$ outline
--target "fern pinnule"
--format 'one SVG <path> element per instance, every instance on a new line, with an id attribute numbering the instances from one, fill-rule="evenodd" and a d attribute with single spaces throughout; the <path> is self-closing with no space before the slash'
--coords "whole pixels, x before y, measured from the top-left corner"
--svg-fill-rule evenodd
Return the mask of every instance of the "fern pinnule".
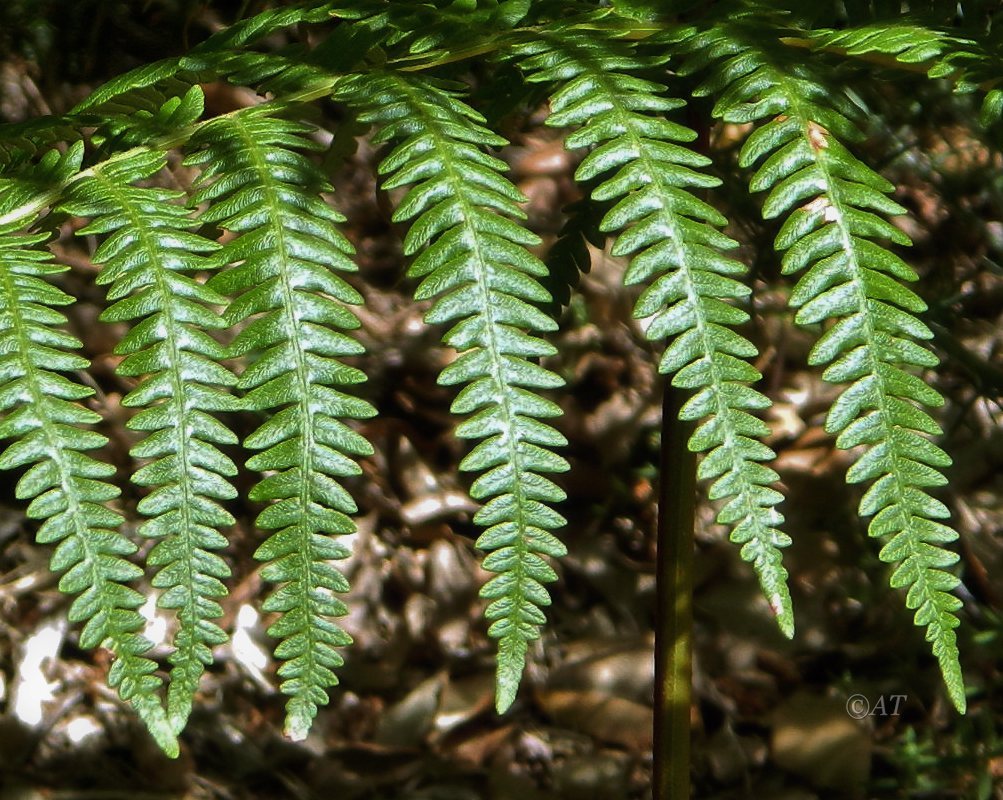
<path id="1" fill-rule="evenodd" d="M 331 619 L 347 613 L 337 594 L 348 591 L 347 579 L 329 561 L 348 557 L 348 550 L 331 537 L 356 531 L 351 516 L 358 507 L 338 480 L 362 472 L 352 457 L 371 455 L 371 445 L 341 420 L 375 415 L 370 404 L 335 388 L 365 381 L 365 374 L 338 359 L 363 353 L 362 345 L 343 331 L 357 328 L 360 322 L 346 306 L 361 303 L 363 297 L 336 273 L 354 271 L 351 246 L 335 225 L 345 219 L 319 196 L 331 188 L 317 167 L 300 151 L 312 149 L 311 126 L 269 115 L 276 109 L 260 107 L 212 120 L 191 143 L 196 149 L 187 161 L 203 170 L 193 202 L 209 204 L 200 219 L 237 234 L 215 257 L 229 267 L 211 279 L 209 286 L 233 298 L 224 316 L 231 326 L 253 318 L 232 342 L 231 355 L 257 355 L 238 380 L 249 408 L 271 415 L 243 444 L 261 452 L 248 459 L 247 468 L 270 473 L 249 492 L 250 499 L 268 503 L 256 520 L 259 528 L 272 532 L 254 555 L 266 563 L 261 576 L 279 586 L 265 601 L 263 610 L 279 614 L 267 632 L 282 640 L 276 649 L 283 692 L 288 695 L 286 733 L 294 739 L 305 739 L 319 706 L 328 703 L 327 689 L 338 683 L 334 670 L 344 662 L 335 648 L 349 644 L 352 638 Z"/>
<path id="2" fill-rule="evenodd" d="M 155 673 L 157 664 L 145 656 L 152 644 L 140 634 L 145 623 L 137 610 L 145 598 L 127 584 L 142 576 L 142 570 L 125 559 L 138 548 L 118 531 L 124 518 L 105 504 L 121 493 L 108 481 L 116 470 L 86 453 L 107 444 L 106 437 L 90 429 L 101 417 L 78 403 L 95 392 L 61 373 L 84 369 L 90 364 L 75 352 L 82 343 L 61 329 L 67 319 L 53 308 L 71 304 L 75 299 L 49 283 L 50 277 L 68 268 L 51 262 L 51 254 L 41 247 L 48 234 L 14 232 L 32 225 L 32 217 L 5 226 L 0 233 L 0 355 L 0 439 L 14 439 L 0 454 L 0 469 L 30 466 L 16 484 L 16 497 L 29 500 L 28 517 L 43 520 L 35 537 L 39 543 L 57 545 L 51 560 L 52 571 L 64 573 L 59 583 L 60 591 L 77 595 L 68 613 L 71 621 L 85 623 L 79 640 L 83 648 L 108 647 L 115 656 L 108 682 L 132 705 L 162 749 L 175 756 L 179 747 L 157 693 L 163 682 Z M 65 181 L 79 169 L 83 148 L 77 144 L 65 156 L 53 151 L 44 156 L 26 187 L 39 191 L 39 172 L 49 183 Z M 0 185 L 0 213 L 23 200 L 23 187 L 9 178 Z"/>
<path id="3" fill-rule="evenodd" d="M 496 574 L 481 590 L 481 596 L 491 601 L 484 614 L 492 621 L 488 634 L 498 639 L 496 705 L 503 712 L 515 701 L 529 642 L 536 639 L 545 618 L 541 608 L 551 602 L 544 584 L 557 578 L 544 556 L 559 557 L 567 552 L 551 531 L 564 525 L 564 519 L 548 505 L 564 500 L 564 491 L 542 474 L 567 470 L 567 462 L 550 450 L 566 443 L 564 436 L 539 420 L 560 415 L 560 408 L 536 392 L 564 385 L 559 376 L 535 362 L 556 352 L 535 333 L 556 329 L 556 324 L 534 305 L 551 299 L 538 280 L 547 270 L 525 247 L 539 243 L 537 237 L 512 220 L 525 217 L 518 204 L 525 199 L 501 173 L 507 165 L 482 151 L 485 146 L 502 146 L 506 141 L 483 127 L 483 118 L 463 102 L 453 85 L 409 75 L 384 74 L 361 77 L 346 87 L 344 97 L 365 109 L 359 119 L 377 124 L 376 141 L 396 143 L 379 167 L 386 189 L 410 186 L 393 215 L 396 221 L 412 220 L 403 246 L 407 255 L 418 253 L 408 275 L 422 279 L 415 293 L 416 300 L 435 299 L 425 321 L 435 324 L 454 323 L 442 339 L 460 354 L 439 376 L 440 385 L 465 385 L 451 406 L 455 414 L 474 414 L 456 427 L 458 437 L 483 439 L 460 464 L 463 470 L 483 472 L 473 483 L 470 495 L 485 502 L 473 520 L 485 528 L 476 545 L 489 552 L 482 565 Z"/>
<path id="4" fill-rule="evenodd" d="M 937 365 L 937 358 L 918 342 L 931 338 L 930 329 L 916 317 L 927 305 L 900 281 L 916 281 L 916 272 L 881 243 L 909 244 L 909 238 L 881 215 L 903 215 L 906 210 L 887 196 L 895 187 L 858 160 L 837 138 L 856 135 L 851 106 L 812 67 L 781 47 L 766 47 L 760 17 L 753 22 L 729 21 L 686 40 L 683 47 L 702 62 L 719 60 L 701 91 L 719 95 L 714 113 L 731 122 L 767 120 L 747 138 L 739 158 L 744 166 L 760 164 L 750 183 L 752 190 L 768 192 L 762 209 L 766 217 L 788 215 L 776 239 L 785 275 L 805 271 L 789 298 L 799 325 L 831 323 L 810 353 L 809 364 L 826 366 L 823 379 L 848 385 L 830 409 L 825 426 L 841 448 L 864 448 L 847 474 L 848 482 L 874 481 L 860 502 L 860 514 L 873 517 L 868 534 L 887 540 L 880 553 L 881 559 L 896 566 L 890 585 L 908 589 L 906 602 L 931 643 L 956 708 L 965 709 L 965 696 L 954 630 L 961 601 L 949 593 L 959 581 L 944 569 L 957 561 L 957 555 L 943 548 L 958 535 L 938 520 L 949 517 L 948 509 L 927 490 L 947 483 L 940 470 L 952 463 L 946 453 L 926 438 L 942 431 L 922 408 L 942 405 L 942 397 L 913 373 Z"/>
<path id="5" fill-rule="evenodd" d="M 742 264 L 721 254 L 737 244 L 717 229 L 727 221 L 721 214 L 693 194 L 693 190 L 716 186 L 720 181 L 698 170 L 710 160 L 684 146 L 697 134 L 663 115 L 685 104 L 663 94 L 665 86 L 633 75 L 651 65 L 627 44 L 572 30 L 555 32 L 519 49 L 520 63 L 531 81 L 555 84 L 547 125 L 562 127 L 580 126 L 566 137 L 567 148 L 592 148 L 575 173 L 579 180 L 603 179 L 591 194 L 595 201 L 616 201 L 602 221 L 600 230 L 619 233 L 612 254 L 632 257 L 623 281 L 628 284 L 651 282 L 634 309 L 637 317 L 652 317 L 645 336 L 653 340 L 673 337 L 661 360 L 660 371 L 673 375 L 673 386 L 696 391 L 680 412 L 683 419 L 704 420 L 689 439 L 690 450 L 708 453 L 699 466 L 698 477 L 712 480 L 711 499 L 726 499 L 717 521 L 730 526 L 732 540 L 742 545 L 741 556 L 753 565 L 783 633 L 793 635 L 793 612 L 780 550 L 791 542 L 778 528 L 784 519 L 775 508 L 783 496 L 770 486 L 779 476 L 763 463 L 775 454 L 757 439 L 769 432 L 765 424 L 749 412 L 766 408 L 770 401 L 749 385 L 762 376 L 747 360 L 756 355 L 756 348 L 732 328 L 748 320 L 748 313 L 730 304 L 751 291 L 736 278 L 747 272 Z"/>
<path id="6" fill-rule="evenodd" d="M 212 265 L 204 255 L 219 246 L 190 231 L 194 224 L 178 191 L 130 185 L 158 173 L 165 163 L 163 154 L 139 151 L 127 157 L 107 162 L 72 186 L 62 210 L 92 220 L 77 233 L 106 235 L 92 257 L 102 268 L 95 281 L 109 286 L 108 297 L 114 302 L 101 314 L 104 321 L 134 323 L 114 351 L 125 357 L 115 370 L 124 377 L 143 376 L 137 386 L 122 399 L 123 406 L 140 409 L 126 426 L 145 435 L 130 451 L 132 457 L 151 460 L 132 475 L 133 483 L 154 488 L 138 505 L 138 510 L 151 518 L 138 529 L 141 535 L 158 541 L 146 558 L 156 570 L 152 585 L 163 591 L 157 602 L 161 608 L 176 609 L 177 627 L 169 660 L 172 666 L 167 709 L 172 728 L 178 733 L 185 726 L 203 669 L 212 662 L 211 648 L 226 641 L 226 634 L 212 621 L 224 613 L 216 599 L 227 593 L 221 581 L 230 575 L 229 567 L 216 552 L 228 544 L 220 529 L 232 525 L 235 519 L 217 502 L 237 496 L 227 478 L 237 473 L 235 464 L 218 447 L 235 443 L 237 438 L 211 414 L 238 409 L 239 403 L 226 389 L 237 381 L 219 362 L 225 355 L 223 347 L 203 331 L 222 327 L 223 321 L 212 308 L 225 300 L 186 273 L 201 272 Z"/>

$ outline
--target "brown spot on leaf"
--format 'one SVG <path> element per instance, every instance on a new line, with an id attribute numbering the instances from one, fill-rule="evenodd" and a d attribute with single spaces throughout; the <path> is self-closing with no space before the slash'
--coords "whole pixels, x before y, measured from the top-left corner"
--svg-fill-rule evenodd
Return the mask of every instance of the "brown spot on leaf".
<path id="1" fill-rule="evenodd" d="M 825 149 L 829 146 L 827 138 L 829 134 L 827 130 L 817 123 L 812 121 L 808 123 L 808 131 L 809 141 L 813 149 L 817 151 Z"/>

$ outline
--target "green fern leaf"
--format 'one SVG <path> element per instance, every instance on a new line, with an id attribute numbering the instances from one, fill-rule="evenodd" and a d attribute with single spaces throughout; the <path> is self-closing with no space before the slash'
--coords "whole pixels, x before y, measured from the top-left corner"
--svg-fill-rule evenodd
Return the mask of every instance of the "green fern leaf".
<path id="1" fill-rule="evenodd" d="M 214 34 L 190 51 L 190 55 L 224 51 L 235 51 L 258 42 L 284 28 L 299 24 L 313 24 L 325 22 L 336 16 L 344 16 L 345 12 L 341 4 L 330 0 L 314 0 L 310 2 L 302 2 L 286 7 L 267 9 L 254 16 L 239 21 Z M 351 3 L 356 6 L 360 3 Z"/>
<path id="2" fill-rule="evenodd" d="M 442 340 L 461 354 L 439 376 L 440 385 L 465 385 L 451 407 L 456 414 L 474 414 L 455 429 L 458 437 L 484 439 L 464 458 L 460 469 L 483 472 L 473 483 L 470 495 L 485 502 L 474 521 L 486 528 L 476 545 L 489 552 L 483 562 L 484 569 L 498 574 L 481 589 L 481 596 L 491 601 L 484 613 L 492 623 L 488 633 L 498 640 L 496 705 L 502 713 L 515 701 L 529 642 L 538 638 L 549 596 L 544 584 L 557 578 L 544 556 L 561 557 L 566 549 L 551 532 L 566 523 L 549 505 L 564 500 L 565 492 L 542 474 L 567 470 L 567 462 L 549 449 L 567 444 L 562 435 L 539 419 L 559 416 L 560 408 L 535 392 L 564 385 L 559 377 L 535 361 L 556 351 L 534 333 L 556 329 L 555 323 L 534 305 L 551 299 L 539 282 L 547 268 L 525 249 L 540 240 L 512 220 L 525 218 L 518 204 L 525 199 L 502 174 L 506 164 L 484 153 L 484 146 L 502 146 L 506 141 L 483 127 L 483 118 L 461 100 L 455 86 L 412 76 L 386 74 L 359 78 L 347 86 L 343 98 L 366 109 L 359 119 L 378 124 L 377 141 L 397 143 L 378 169 L 387 176 L 384 188 L 411 187 L 396 209 L 394 220 L 412 220 L 404 245 L 406 254 L 419 253 L 408 274 L 421 279 L 415 299 L 436 299 L 425 318 L 430 324 L 454 323 Z"/>
<path id="3" fill-rule="evenodd" d="M 133 92 L 125 99 L 101 107 L 98 113 L 81 114 L 80 122 L 85 125 L 93 125 L 96 129 L 90 138 L 93 143 L 109 153 L 140 145 L 157 145 L 183 134 L 202 116 L 204 108 L 204 96 L 200 86 L 178 79 L 170 81 L 169 89 L 147 88 Z"/>
<path id="4" fill-rule="evenodd" d="M 924 26 L 910 19 L 896 24 L 885 20 L 879 23 L 871 23 L 836 31 L 825 29 L 811 32 L 812 45 L 851 56 L 861 56 L 871 54 L 887 55 L 904 64 L 922 64 L 926 62 L 939 61 L 948 52 L 956 49 L 953 45 L 959 41 L 931 27 Z"/>
<path id="5" fill-rule="evenodd" d="M 192 84 L 193 76 L 186 74 L 182 69 L 178 59 L 164 59 L 134 69 L 107 82 L 89 95 L 71 110 L 70 114 L 88 119 L 88 115 L 102 116 L 106 114 L 126 115 L 132 110 L 144 109 L 154 114 L 163 103 L 172 97 L 182 95 Z"/>
<path id="6" fill-rule="evenodd" d="M 227 477 L 236 474 L 236 466 L 218 447 L 236 442 L 236 437 L 210 414 L 237 409 L 239 403 L 224 389 L 236 383 L 232 374 L 218 363 L 225 355 L 223 348 L 203 331 L 224 324 L 210 306 L 222 304 L 224 299 L 188 275 L 211 266 L 204 256 L 218 245 L 189 231 L 194 225 L 177 191 L 131 186 L 132 182 L 148 179 L 164 166 L 164 155 L 139 151 L 128 157 L 107 162 L 72 187 L 62 210 L 92 220 L 77 233 L 107 235 L 92 257 L 102 268 L 96 282 L 109 285 L 108 298 L 115 301 L 101 316 L 107 322 L 137 321 L 114 350 L 125 357 L 115 370 L 124 377 L 145 376 L 123 400 L 123 405 L 140 409 L 127 426 L 146 435 L 130 452 L 136 458 L 153 459 L 131 476 L 136 485 L 154 487 L 137 508 L 151 518 L 140 527 L 140 534 L 157 541 L 146 562 L 157 569 L 152 585 L 162 591 L 157 605 L 178 612 L 167 708 L 173 731 L 180 732 L 187 720 L 202 672 L 212 661 L 211 648 L 226 641 L 226 634 L 212 621 L 224 613 L 216 599 L 227 594 L 222 581 L 231 571 L 216 552 L 228 543 L 219 530 L 235 520 L 218 502 L 237 496 Z"/>
<path id="7" fill-rule="evenodd" d="M 715 113 L 727 120 L 745 122 L 770 118 L 750 135 L 741 154 L 742 165 L 760 164 L 750 183 L 753 190 L 768 191 L 762 210 L 767 217 L 789 214 L 776 239 L 786 274 L 805 271 L 789 298 L 799 324 L 835 323 L 824 332 L 808 358 L 812 365 L 828 365 L 822 377 L 829 381 L 849 384 L 830 409 L 826 426 L 841 448 L 864 447 L 864 453 L 848 471 L 848 482 L 874 481 L 860 502 L 861 515 L 874 515 L 868 531 L 873 538 L 888 538 L 879 557 L 895 566 L 890 585 L 909 589 L 905 601 L 930 641 L 954 705 L 963 712 L 965 699 L 955 634 L 961 601 L 949 593 L 959 581 L 943 569 L 958 561 L 956 555 L 942 548 L 958 535 L 938 520 L 949 517 L 948 509 L 926 491 L 947 482 L 940 471 L 951 463 L 947 454 L 924 437 L 941 431 L 921 407 L 942 405 L 942 396 L 911 373 L 938 364 L 935 356 L 915 341 L 929 339 L 932 332 L 914 315 L 925 310 L 925 302 L 900 282 L 916 280 L 916 272 L 879 243 L 909 244 L 909 239 L 881 216 L 906 213 L 888 195 L 894 187 L 848 152 L 837 137 L 856 138 L 851 106 L 808 65 L 781 47 L 764 46 L 763 20 L 753 21 L 732 20 L 686 40 L 684 47 L 699 63 L 717 62 L 702 91 L 719 95 Z"/>
<path id="8" fill-rule="evenodd" d="M 59 583 L 60 591 L 78 595 L 68 612 L 71 621 L 85 623 L 80 638 L 81 647 L 107 646 L 116 657 L 108 679 L 123 699 L 132 704 L 162 749 L 175 757 L 179 748 L 157 694 L 162 680 L 155 674 L 156 664 L 144 656 L 152 644 L 140 634 L 145 622 L 137 611 L 144 598 L 127 584 L 142 575 L 142 571 L 125 559 L 138 548 L 118 531 L 123 517 L 105 505 L 121 493 L 107 481 L 116 470 L 86 453 L 105 445 L 108 439 L 88 428 L 101 418 L 77 402 L 94 393 L 60 373 L 85 369 L 89 363 L 74 352 L 82 343 L 60 329 L 67 320 L 53 308 L 70 304 L 75 300 L 48 282 L 49 277 L 68 268 L 51 263 L 51 255 L 40 246 L 48 234 L 19 234 L 14 231 L 31 225 L 32 217 L 0 229 L 0 421 L 0 439 L 15 439 L 0 455 L 0 468 L 9 469 L 31 465 L 17 483 L 16 497 L 29 500 L 28 517 L 43 520 L 36 537 L 39 543 L 57 545 L 51 560 L 52 571 L 64 573 Z M 64 181 L 79 169 L 83 148 L 75 145 L 64 157 L 53 150 L 45 156 L 32 177 L 44 175 L 51 181 Z M 5 211 L 23 198 L 14 180 L 0 184 L 0 208 Z"/>
<path id="9" fill-rule="evenodd" d="M 362 303 L 362 297 L 334 271 L 354 271 L 350 245 L 334 224 L 344 219 L 318 195 L 331 189 L 322 175 L 300 151 L 312 149 L 307 125 L 268 116 L 275 108 L 249 110 L 211 121 L 191 143 L 200 148 L 188 161 L 204 169 L 194 202 L 211 204 L 201 218 L 238 235 L 217 254 L 221 263 L 233 265 L 210 280 L 209 287 L 234 298 L 224 316 L 231 326 L 257 316 L 241 330 L 232 347 L 232 355 L 259 354 L 239 379 L 249 407 L 273 415 L 244 442 L 247 447 L 262 451 L 247 461 L 248 468 L 271 473 L 252 489 L 250 499 L 269 503 L 256 520 L 259 528 L 276 531 L 258 548 L 255 557 L 267 563 L 261 575 L 280 587 L 265 600 L 264 610 L 280 614 L 268 633 L 282 640 L 275 652 L 285 663 L 278 669 L 288 696 L 286 733 L 295 740 L 305 738 L 320 705 L 328 703 L 327 689 L 338 683 L 334 670 L 344 662 L 335 648 L 352 642 L 348 634 L 330 620 L 347 612 L 337 594 L 349 590 L 346 578 L 328 562 L 349 555 L 331 536 L 354 533 L 356 505 L 338 480 L 362 472 L 352 457 L 372 454 L 370 443 L 340 420 L 373 416 L 371 405 L 334 388 L 361 382 L 366 376 L 338 359 L 363 353 L 362 347 L 343 331 L 359 327 L 358 319 L 344 306 Z"/>
<path id="10" fill-rule="evenodd" d="M 955 92 L 964 94 L 986 89 L 980 114 L 980 123 L 987 128 L 999 121 L 1003 112 L 1003 90 L 995 89 L 1003 62 L 1000 51 L 998 34 L 990 28 L 981 30 L 979 22 L 959 31 L 953 20 L 958 8 L 950 8 L 949 21 L 945 19 L 940 26 L 921 19 L 906 19 L 894 24 L 885 21 L 848 27 L 840 30 L 822 29 L 809 32 L 803 41 L 821 53 L 834 53 L 872 62 L 891 59 L 906 67 L 922 67 L 930 79 L 947 79 L 953 84 Z M 968 18 L 979 19 L 977 14 Z M 968 36 L 958 35 L 967 31 Z"/>
<path id="11" fill-rule="evenodd" d="M 632 52 L 632 45 L 568 29 L 550 34 L 518 50 L 530 80 L 557 84 L 547 124 L 561 127 L 580 126 L 565 139 L 568 148 L 592 148 L 575 173 L 579 180 L 605 179 L 591 192 L 594 200 L 615 202 L 600 226 L 606 232 L 620 232 L 612 253 L 631 257 L 624 283 L 651 282 L 636 304 L 635 316 L 652 318 L 645 335 L 654 340 L 673 337 L 662 358 L 659 370 L 673 376 L 672 385 L 697 392 L 680 411 L 683 419 L 704 420 L 689 439 L 690 450 L 708 453 L 699 466 L 698 477 L 713 480 L 710 497 L 727 501 L 718 514 L 718 522 L 731 526 L 731 539 L 742 545 L 741 556 L 753 565 L 783 633 L 793 635 L 793 612 L 780 550 L 791 542 L 778 528 L 783 519 L 775 507 L 783 498 L 771 485 L 779 476 L 763 463 L 775 455 L 757 439 L 769 432 L 766 426 L 749 412 L 769 407 L 769 400 L 748 385 L 762 377 L 746 360 L 756 355 L 756 348 L 732 328 L 747 321 L 749 315 L 730 303 L 750 293 L 736 278 L 746 272 L 742 264 L 721 254 L 736 244 L 717 229 L 727 221 L 691 191 L 717 185 L 719 180 L 698 171 L 710 161 L 684 146 L 696 133 L 662 116 L 682 106 L 684 101 L 663 96 L 664 86 L 635 76 L 650 64 Z"/>
<path id="12" fill-rule="evenodd" d="M 72 143 L 80 140 L 84 134 L 67 117 L 55 116 L 45 116 L 18 123 L 7 123 L 2 126 L 3 134 L 0 138 L 0 164 L 5 175 L 11 175 L 17 166 L 31 161 L 45 153 L 48 149 L 60 142 Z"/>

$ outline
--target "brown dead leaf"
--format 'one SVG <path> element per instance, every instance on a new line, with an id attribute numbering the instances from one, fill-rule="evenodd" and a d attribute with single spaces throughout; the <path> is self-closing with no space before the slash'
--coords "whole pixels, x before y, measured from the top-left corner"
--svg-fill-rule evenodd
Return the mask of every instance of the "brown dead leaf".
<path id="1" fill-rule="evenodd" d="M 586 734 L 606 742 L 619 745 L 637 751 L 651 750 L 653 711 L 646 705 L 595 691 L 552 690 L 539 692 L 535 698 L 546 714 L 558 724 Z"/>

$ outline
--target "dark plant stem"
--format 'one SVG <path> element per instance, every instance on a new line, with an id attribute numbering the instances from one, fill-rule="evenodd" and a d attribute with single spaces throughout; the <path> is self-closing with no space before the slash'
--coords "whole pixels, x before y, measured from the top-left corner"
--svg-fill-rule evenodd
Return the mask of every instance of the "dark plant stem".
<path id="1" fill-rule="evenodd" d="M 656 578 L 657 598 L 655 641 L 655 692 L 653 758 L 653 800 L 687 800 L 690 796 L 690 744 L 692 593 L 693 538 L 695 503 L 695 455 L 686 447 L 692 425 L 679 420 L 678 415 L 684 399 L 682 391 L 666 385 L 663 408 Z"/>

